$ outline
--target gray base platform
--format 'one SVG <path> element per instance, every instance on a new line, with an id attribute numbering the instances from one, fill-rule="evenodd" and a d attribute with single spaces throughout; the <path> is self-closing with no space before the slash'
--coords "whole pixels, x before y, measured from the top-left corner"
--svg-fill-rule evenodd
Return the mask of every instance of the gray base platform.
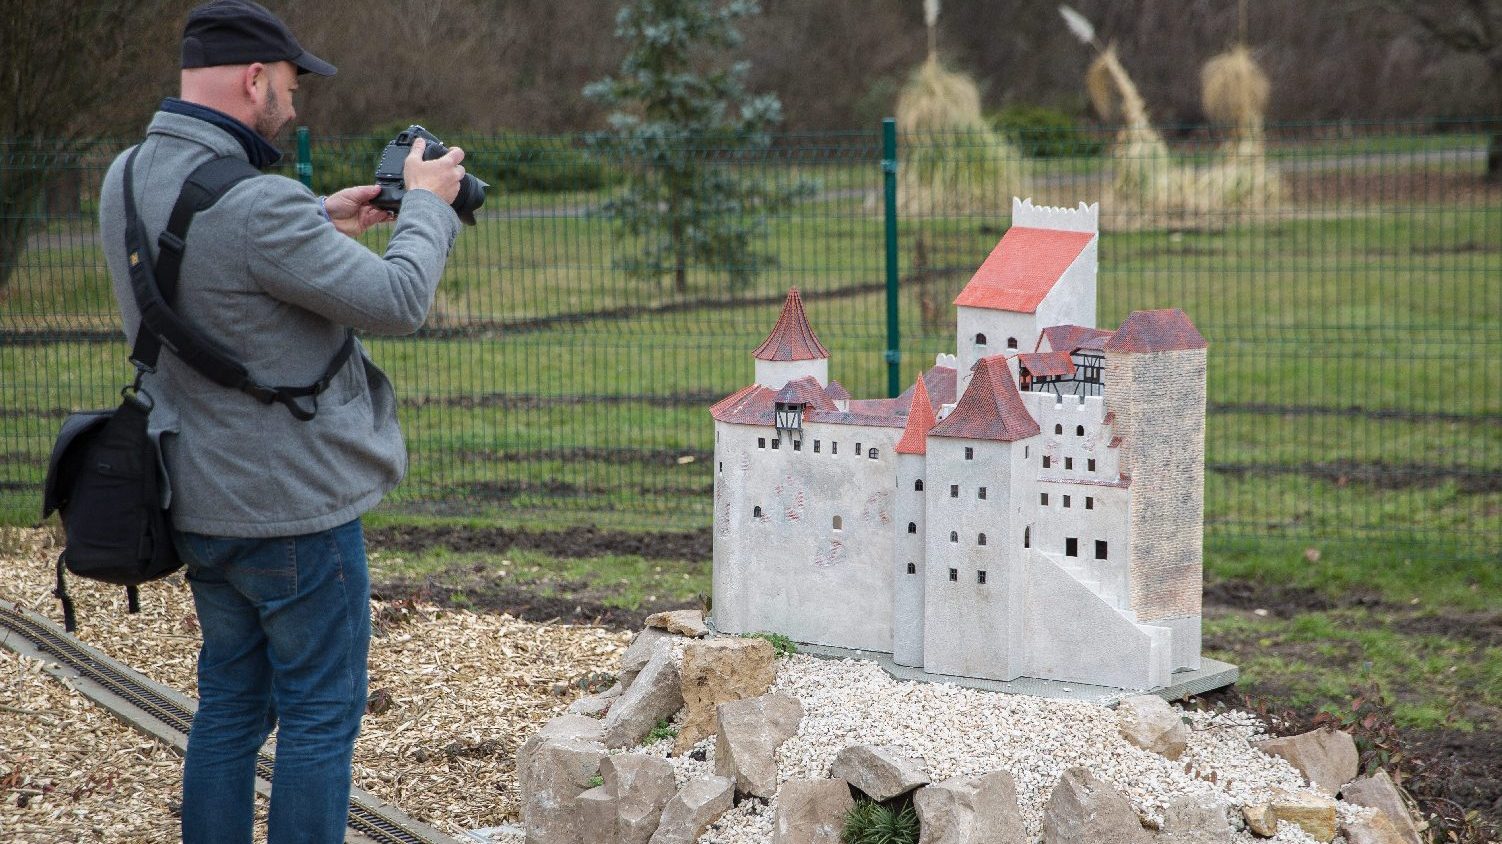
<path id="1" fill-rule="evenodd" d="M 929 682 L 951 683 L 963 687 L 1014 694 L 1023 694 L 1046 698 L 1077 700 L 1111 707 L 1121 699 L 1141 692 L 1104 686 L 1022 677 L 1009 682 L 929 673 L 921 669 L 897 665 L 890 654 L 800 643 L 799 651 L 816 657 L 832 659 L 856 659 L 875 662 L 896 679 Z M 1171 701 L 1206 692 L 1234 684 L 1240 676 L 1238 666 L 1203 657 L 1200 670 L 1173 672 L 1170 685 L 1149 692 Z"/>

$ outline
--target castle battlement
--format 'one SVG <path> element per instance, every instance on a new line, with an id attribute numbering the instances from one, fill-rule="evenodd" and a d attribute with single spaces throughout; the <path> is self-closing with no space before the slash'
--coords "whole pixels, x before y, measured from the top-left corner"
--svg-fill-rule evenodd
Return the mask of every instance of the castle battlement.
<path id="1" fill-rule="evenodd" d="M 1031 198 L 1023 199 L 1014 197 L 1012 209 L 1012 225 L 1017 226 L 1068 231 L 1099 233 L 1099 202 L 1086 205 L 1083 201 L 1075 208 L 1035 205 Z"/>

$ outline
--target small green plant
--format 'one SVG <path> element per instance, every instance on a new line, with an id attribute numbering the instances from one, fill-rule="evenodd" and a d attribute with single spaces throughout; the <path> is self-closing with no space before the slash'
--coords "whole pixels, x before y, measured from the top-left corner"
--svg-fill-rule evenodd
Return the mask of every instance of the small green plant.
<path id="1" fill-rule="evenodd" d="M 1011 140 L 1023 154 L 1033 158 L 1094 157 L 1101 153 L 1104 145 L 1101 139 L 1086 132 L 1073 117 L 1058 110 L 1039 106 L 1018 105 L 1008 107 L 990 116 L 992 126 Z"/>
<path id="2" fill-rule="evenodd" d="M 588 782 L 589 787 L 593 788 L 602 786 L 604 783 L 602 775 L 598 774 L 592 776 Z"/>
<path id="3" fill-rule="evenodd" d="M 743 635 L 747 638 L 758 638 L 766 640 L 773 646 L 777 656 L 784 658 L 790 657 L 798 652 L 797 644 L 785 635 L 766 631 L 759 631 Z"/>
<path id="4" fill-rule="evenodd" d="M 920 824 L 915 810 L 909 799 L 893 804 L 879 803 L 868 800 L 859 800 L 846 814 L 841 840 L 845 844 L 916 844 L 919 838 Z"/>
<path id="5" fill-rule="evenodd" d="M 675 739 L 679 731 L 665 719 L 659 721 L 646 736 L 644 743 L 649 744 L 665 739 Z"/>

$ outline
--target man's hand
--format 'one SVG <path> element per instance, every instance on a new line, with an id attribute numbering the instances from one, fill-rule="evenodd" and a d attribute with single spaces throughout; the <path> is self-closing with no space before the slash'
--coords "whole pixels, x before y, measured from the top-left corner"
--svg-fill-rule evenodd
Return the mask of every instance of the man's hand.
<path id="1" fill-rule="evenodd" d="M 395 214 L 373 207 L 370 203 L 381 191 L 378 185 L 366 185 L 344 189 L 325 198 L 324 207 L 335 227 L 341 232 L 352 237 L 358 236 L 374 225 L 394 219 Z"/>
<path id="2" fill-rule="evenodd" d="M 428 161 L 423 161 L 423 154 L 426 147 L 426 139 L 419 137 L 414 140 L 411 150 L 405 160 L 403 175 L 406 190 L 425 189 L 435 194 L 447 204 L 451 204 L 457 196 L 465 171 L 460 164 L 464 157 L 463 149 L 452 147 L 444 156 Z"/>

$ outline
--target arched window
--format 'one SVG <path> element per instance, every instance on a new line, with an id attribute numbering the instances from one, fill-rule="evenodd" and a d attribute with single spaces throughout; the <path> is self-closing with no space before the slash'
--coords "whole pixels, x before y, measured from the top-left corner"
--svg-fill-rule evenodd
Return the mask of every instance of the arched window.
<path id="1" fill-rule="evenodd" d="M 757 518 L 761 518 L 763 515 L 763 511 L 760 506 L 756 506 L 753 510 L 753 517 Z"/>
<path id="2" fill-rule="evenodd" d="M 987 543 L 987 538 L 984 533 L 980 533 L 978 536 L 977 544 L 984 547 Z"/>
<path id="3" fill-rule="evenodd" d="M 1078 425 L 1076 428 L 1076 436 L 1083 437 L 1085 434 L 1085 429 L 1083 425 Z"/>
<path id="4" fill-rule="evenodd" d="M 1031 530 L 1030 526 L 1026 526 L 1024 533 L 1024 548 L 1030 548 L 1030 536 Z"/>
<path id="5" fill-rule="evenodd" d="M 907 532 L 910 534 L 917 534 L 917 527 L 915 522 L 910 522 L 907 527 Z"/>
<path id="6" fill-rule="evenodd" d="M 1014 337 L 1009 337 L 1007 341 L 1007 349 L 1018 349 L 1018 340 Z"/>
<path id="7" fill-rule="evenodd" d="M 1054 433 L 1057 435 L 1062 435 L 1063 431 L 1062 424 L 1056 424 L 1055 426 Z"/>
<path id="8" fill-rule="evenodd" d="M 923 480 L 919 479 L 914 481 L 914 491 L 920 492 L 924 491 L 924 484 Z"/>
<path id="9" fill-rule="evenodd" d="M 950 540 L 952 543 L 956 543 L 959 541 L 957 531 L 952 531 L 950 535 Z"/>
<path id="10" fill-rule="evenodd" d="M 986 345 L 987 341 L 986 337 L 984 333 L 976 333 L 974 341 L 976 345 Z"/>
<path id="11" fill-rule="evenodd" d="M 842 530 L 842 517 L 837 515 L 833 517 L 832 526 L 834 530 Z"/>

